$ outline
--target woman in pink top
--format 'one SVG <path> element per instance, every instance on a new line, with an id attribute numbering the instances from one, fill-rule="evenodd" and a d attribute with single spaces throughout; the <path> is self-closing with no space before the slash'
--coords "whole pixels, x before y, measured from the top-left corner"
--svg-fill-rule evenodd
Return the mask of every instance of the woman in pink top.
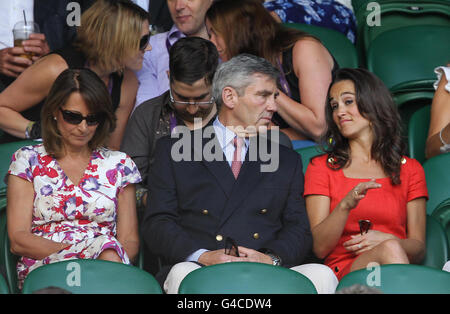
<path id="1" fill-rule="evenodd" d="M 333 140 L 326 154 L 313 159 L 306 172 L 305 185 L 305 199 L 314 242 L 313 251 L 320 258 L 325 258 L 325 262 L 335 273 L 339 279 L 349 272 L 367 267 L 369 263 L 385 264 L 398 263 L 419 263 L 423 258 L 425 250 L 426 200 L 428 196 L 423 168 L 417 161 L 404 156 L 405 147 L 402 139 L 401 120 L 388 90 L 382 82 L 370 72 L 362 69 L 342 69 L 337 72 L 330 88 L 326 113 L 328 128 L 324 138 Z M 360 230 L 360 220 L 363 227 L 369 227 L 368 233 Z"/>

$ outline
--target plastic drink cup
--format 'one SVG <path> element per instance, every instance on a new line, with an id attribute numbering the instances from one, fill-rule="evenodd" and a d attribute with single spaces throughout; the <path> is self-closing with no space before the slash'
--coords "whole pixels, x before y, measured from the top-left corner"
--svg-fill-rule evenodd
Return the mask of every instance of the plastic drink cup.
<path id="1" fill-rule="evenodd" d="M 39 28 L 38 24 L 37 24 L 32 21 L 23 22 L 25 21 L 18 21 L 14 26 L 13 31 L 14 43 L 14 47 L 22 47 L 23 45 L 23 41 L 28 40 L 31 33 L 39 33 Z M 27 58 L 32 61 L 32 58 L 35 54 L 32 52 L 26 52 L 23 54 L 19 56 L 26 58 Z"/>

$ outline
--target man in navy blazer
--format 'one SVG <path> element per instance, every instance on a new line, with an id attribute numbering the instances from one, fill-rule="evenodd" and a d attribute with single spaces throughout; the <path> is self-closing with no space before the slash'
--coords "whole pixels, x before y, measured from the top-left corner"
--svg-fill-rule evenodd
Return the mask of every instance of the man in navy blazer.
<path id="1" fill-rule="evenodd" d="M 191 271 L 202 266 L 239 261 L 257 262 L 292 268 L 310 278 L 319 292 L 333 293 L 338 282 L 332 271 L 324 265 L 314 264 L 300 265 L 311 249 L 312 238 L 303 198 L 303 177 L 301 157 L 294 151 L 275 143 L 260 133 L 266 130 L 276 109 L 278 70 L 262 58 L 244 54 L 235 57 L 219 66 L 214 76 L 212 92 L 219 110 L 218 116 L 211 126 L 190 132 L 184 129 L 178 129 L 171 136 L 160 139 L 156 147 L 154 163 L 149 175 L 150 194 L 143 224 L 143 238 L 150 250 L 161 257 L 163 266 L 156 276 L 167 293 L 176 293 L 183 278 Z M 224 250 L 227 238 L 233 239 L 238 245 L 238 254 Z M 278 133 L 270 131 L 271 137 Z"/>

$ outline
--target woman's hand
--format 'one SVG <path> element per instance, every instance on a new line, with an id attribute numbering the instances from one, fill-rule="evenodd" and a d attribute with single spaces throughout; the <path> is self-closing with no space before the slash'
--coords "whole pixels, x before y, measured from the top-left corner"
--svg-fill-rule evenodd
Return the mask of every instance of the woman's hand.
<path id="1" fill-rule="evenodd" d="M 374 248 L 375 247 L 386 240 L 393 239 L 397 239 L 394 235 L 387 233 L 382 232 L 375 230 L 369 230 L 368 232 L 362 235 L 356 235 L 352 236 L 352 239 L 347 241 L 342 244 L 347 250 L 352 252 L 356 255 L 359 255 Z"/>
<path id="2" fill-rule="evenodd" d="M 363 199 L 367 193 L 369 189 L 373 189 L 380 188 L 381 186 L 382 185 L 376 182 L 375 183 L 375 179 L 371 179 L 371 180 L 366 182 L 362 182 L 356 185 L 341 201 L 342 206 L 347 209 L 350 210 L 354 208 L 358 205 L 359 201 Z"/>

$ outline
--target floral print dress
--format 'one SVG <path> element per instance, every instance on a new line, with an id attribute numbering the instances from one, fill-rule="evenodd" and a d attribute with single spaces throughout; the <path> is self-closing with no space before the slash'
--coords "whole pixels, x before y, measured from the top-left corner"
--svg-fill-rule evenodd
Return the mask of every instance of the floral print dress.
<path id="1" fill-rule="evenodd" d="M 130 264 L 129 258 L 121 245 L 116 238 L 116 225 L 118 198 L 119 192 L 128 185 L 140 182 L 141 178 L 138 170 L 131 158 L 124 153 L 101 148 L 93 151 L 88 165 L 78 185 L 74 185 L 60 167 L 55 159 L 47 154 L 43 144 L 33 146 L 26 146 L 20 149 L 13 155 L 8 174 L 15 175 L 33 183 L 35 194 L 31 229 L 33 234 L 56 242 L 70 243 L 71 245 L 60 251 L 52 254 L 41 260 L 36 260 L 26 257 L 20 257 L 17 267 L 19 284 L 20 289 L 23 281 L 29 272 L 40 266 L 59 261 L 78 258 L 87 259 L 96 259 L 105 249 L 114 249 L 125 264 Z"/>
<path id="2" fill-rule="evenodd" d="M 265 7 L 268 11 L 274 11 L 280 18 L 283 23 L 299 23 L 313 25 L 330 28 L 342 33 L 354 44 L 356 40 L 356 18 L 352 9 L 347 7 L 335 0 L 276 0 L 263 3 Z"/>

